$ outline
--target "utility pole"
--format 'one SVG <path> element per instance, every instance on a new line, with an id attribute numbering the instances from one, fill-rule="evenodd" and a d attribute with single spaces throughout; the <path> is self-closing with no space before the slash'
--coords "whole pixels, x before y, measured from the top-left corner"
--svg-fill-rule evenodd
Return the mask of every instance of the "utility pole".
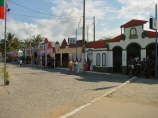
<path id="1" fill-rule="evenodd" d="M 88 41 L 88 36 L 89 30 L 89 26 L 87 24 L 87 43 Z"/>
<path id="2" fill-rule="evenodd" d="M 157 30 L 158 27 L 156 28 L 156 72 L 155 72 L 155 75 L 156 75 L 156 80 L 158 78 L 157 72 L 158 72 L 158 62 L 157 59 L 158 59 L 158 44 L 157 44 L 157 37 L 158 37 Z M 155 18 L 157 23 L 158 22 L 157 20 L 157 4 L 155 5 Z M 158 26 L 158 25 L 157 25 Z"/>
<path id="3" fill-rule="evenodd" d="M 93 19 L 94 31 L 94 42 L 95 40 L 95 17 L 94 15 Z"/>
<path id="4" fill-rule="evenodd" d="M 76 30 L 76 61 L 77 59 L 77 28 Z"/>
<path id="5" fill-rule="evenodd" d="M 85 0 L 83 0 L 83 39 L 82 43 L 83 41 L 82 48 L 82 53 L 84 53 L 83 60 L 85 57 Z"/>

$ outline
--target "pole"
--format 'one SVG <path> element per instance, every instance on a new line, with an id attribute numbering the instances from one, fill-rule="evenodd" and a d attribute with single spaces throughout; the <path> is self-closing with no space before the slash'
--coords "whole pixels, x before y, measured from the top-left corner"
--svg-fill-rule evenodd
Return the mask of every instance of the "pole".
<path id="1" fill-rule="evenodd" d="M 87 43 L 88 41 L 88 36 L 89 30 L 89 26 L 87 24 Z"/>
<path id="2" fill-rule="evenodd" d="M 85 53 L 85 0 L 83 0 L 83 42 L 82 53 Z M 85 58 L 84 56 L 83 60 Z"/>
<path id="3" fill-rule="evenodd" d="M 5 33 L 4 36 L 5 42 L 4 46 L 5 44 L 4 48 L 5 46 L 4 53 L 4 69 L 6 69 L 6 24 L 7 26 L 6 17 L 7 9 L 8 5 L 8 1 L 6 0 L 5 11 Z M 6 85 L 6 79 L 4 75 L 4 85 Z"/>
<path id="4" fill-rule="evenodd" d="M 95 17 L 94 15 L 93 19 L 94 31 L 94 42 L 95 40 Z"/>
<path id="5" fill-rule="evenodd" d="M 76 30 L 76 61 L 77 59 L 77 28 Z"/>
<path id="6" fill-rule="evenodd" d="M 46 43 L 45 45 L 46 40 L 45 38 L 44 43 L 44 69 L 46 66 Z"/>
<path id="7" fill-rule="evenodd" d="M 83 0 L 83 30 L 82 35 L 83 35 L 82 48 L 82 61 L 84 64 L 85 56 L 85 0 Z M 84 70 L 84 66 L 83 64 L 83 68 Z"/>
<path id="8" fill-rule="evenodd" d="M 156 73 L 156 80 L 158 76 L 157 74 L 158 70 L 158 66 L 157 68 L 158 64 L 158 60 L 157 62 L 158 56 L 158 51 L 157 47 L 158 49 L 157 38 L 157 28 L 156 31 L 156 70 L 155 75 Z M 157 3 L 155 6 L 155 16 L 157 22 Z"/>

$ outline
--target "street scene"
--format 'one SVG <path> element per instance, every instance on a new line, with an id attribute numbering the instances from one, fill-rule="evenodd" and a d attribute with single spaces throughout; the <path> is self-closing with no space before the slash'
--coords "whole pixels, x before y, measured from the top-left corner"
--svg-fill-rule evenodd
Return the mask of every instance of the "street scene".
<path id="1" fill-rule="evenodd" d="M 1 91 L 0 100 L 0 118 L 29 118 L 56 118 L 67 113 L 80 106 L 85 104 L 94 99 L 101 96 L 106 92 L 120 85 L 127 80 L 128 80 L 128 76 L 119 76 L 102 74 L 92 73 L 87 73 L 87 75 L 83 75 L 81 72 L 78 76 L 74 75 L 69 75 L 69 70 L 53 69 L 44 69 L 40 67 L 36 67 L 28 66 L 20 67 L 17 65 L 8 65 L 10 76 L 10 80 L 11 82 L 9 86 L 3 86 L 2 82 L 0 87 Z"/>
<path id="2" fill-rule="evenodd" d="M 136 78 L 130 83 L 118 89 L 113 93 L 109 94 L 105 97 L 99 97 L 120 86 L 129 80 L 128 76 L 114 74 L 102 73 L 90 73 L 90 72 L 85 75 L 81 73 L 78 75 L 69 75 L 69 70 L 65 69 L 55 68 L 57 69 L 45 69 L 41 67 L 29 65 L 21 67 L 15 64 L 7 64 L 10 75 L 10 80 L 11 82 L 9 86 L 3 86 L 3 81 L 1 78 L 0 95 L 0 118 L 5 118 L 58 118 L 70 112 L 79 107 L 84 105 L 97 98 L 100 98 L 93 104 L 89 106 L 93 108 L 86 107 L 74 114 L 67 117 L 73 118 L 77 118 L 81 117 L 86 118 L 105 117 L 109 118 L 110 117 L 117 118 L 115 117 L 119 116 L 123 118 L 127 117 L 133 117 L 133 109 L 139 112 L 139 115 L 136 111 L 136 116 L 144 116 L 144 118 L 156 118 L 158 107 L 158 81 L 140 78 Z M 123 115 L 124 111 L 128 112 L 127 115 Z M 123 107 L 123 112 L 118 110 Z M 111 105 L 112 101 L 117 102 Z M 122 105 L 115 104 L 117 103 L 121 104 Z"/>
<path id="3" fill-rule="evenodd" d="M 158 17 L 157 0 L 108 0 L 21 0 L 0 0 L 0 118 L 157 118 L 158 116 L 158 31 Z"/>

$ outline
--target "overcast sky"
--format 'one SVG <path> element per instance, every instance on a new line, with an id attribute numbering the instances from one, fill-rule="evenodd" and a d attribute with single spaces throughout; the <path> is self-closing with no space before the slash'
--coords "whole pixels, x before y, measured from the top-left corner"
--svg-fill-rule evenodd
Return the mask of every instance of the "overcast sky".
<path id="1" fill-rule="evenodd" d="M 82 30 L 81 30 L 83 23 L 82 24 L 83 8 L 83 0 L 9 0 L 8 5 L 11 10 L 7 15 L 7 31 L 15 34 L 19 39 L 23 40 L 29 38 L 31 38 L 37 34 L 41 34 L 41 36 L 48 38 L 48 40 L 56 42 L 57 41 L 61 42 L 64 38 L 72 37 L 76 37 L 76 29 L 78 29 L 78 40 L 82 38 Z M 96 40 L 106 37 L 115 37 L 121 33 L 120 26 L 125 23 L 133 19 L 144 20 L 148 21 L 150 16 L 155 16 L 155 4 L 158 4 L 158 0 L 86 0 L 86 33 L 85 37 L 87 41 L 87 26 L 89 26 L 88 40 L 91 41 L 93 40 L 93 16 L 95 16 L 96 22 Z M 4 34 L 4 20 L 0 19 L 0 38 L 3 38 Z M 145 29 L 149 29 L 148 22 L 145 26 Z"/>

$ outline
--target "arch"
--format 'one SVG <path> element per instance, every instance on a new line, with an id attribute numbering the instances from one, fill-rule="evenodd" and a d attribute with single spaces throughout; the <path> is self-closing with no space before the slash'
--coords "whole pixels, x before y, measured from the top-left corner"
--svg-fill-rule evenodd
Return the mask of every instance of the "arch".
<path id="1" fill-rule="evenodd" d="M 153 60 L 155 60 L 156 54 L 155 56 L 156 52 L 156 43 L 151 43 L 147 45 L 146 48 L 146 55 L 148 56 Z"/>
<path id="2" fill-rule="evenodd" d="M 136 43 L 131 43 L 127 46 L 126 51 L 127 49 L 127 63 L 128 61 L 131 57 L 134 58 L 138 56 L 140 59 L 141 55 L 141 50 L 140 52 L 141 48 L 140 44 Z"/>
<path id="3" fill-rule="evenodd" d="M 116 48 L 121 48 L 122 50 L 124 49 L 120 46 L 115 46 L 111 49 L 114 50 Z"/>
<path id="4" fill-rule="evenodd" d="M 156 42 L 152 42 L 152 43 L 147 44 L 145 48 L 147 49 L 150 45 L 156 44 Z"/>
<path id="5" fill-rule="evenodd" d="M 119 73 L 121 72 L 122 58 L 122 49 L 123 51 L 122 47 L 118 46 L 115 46 L 113 49 L 113 72 L 118 72 L 116 73 L 120 72 Z"/>
<path id="6" fill-rule="evenodd" d="M 135 42 L 131 42 L 133 43 L 129 43 L 126 47 L 126 51 L 127 49 L 130 45 L 135 44 L 139 46 L 141 50 L 142 48 L 142 47 L 139 43 Z"/>

